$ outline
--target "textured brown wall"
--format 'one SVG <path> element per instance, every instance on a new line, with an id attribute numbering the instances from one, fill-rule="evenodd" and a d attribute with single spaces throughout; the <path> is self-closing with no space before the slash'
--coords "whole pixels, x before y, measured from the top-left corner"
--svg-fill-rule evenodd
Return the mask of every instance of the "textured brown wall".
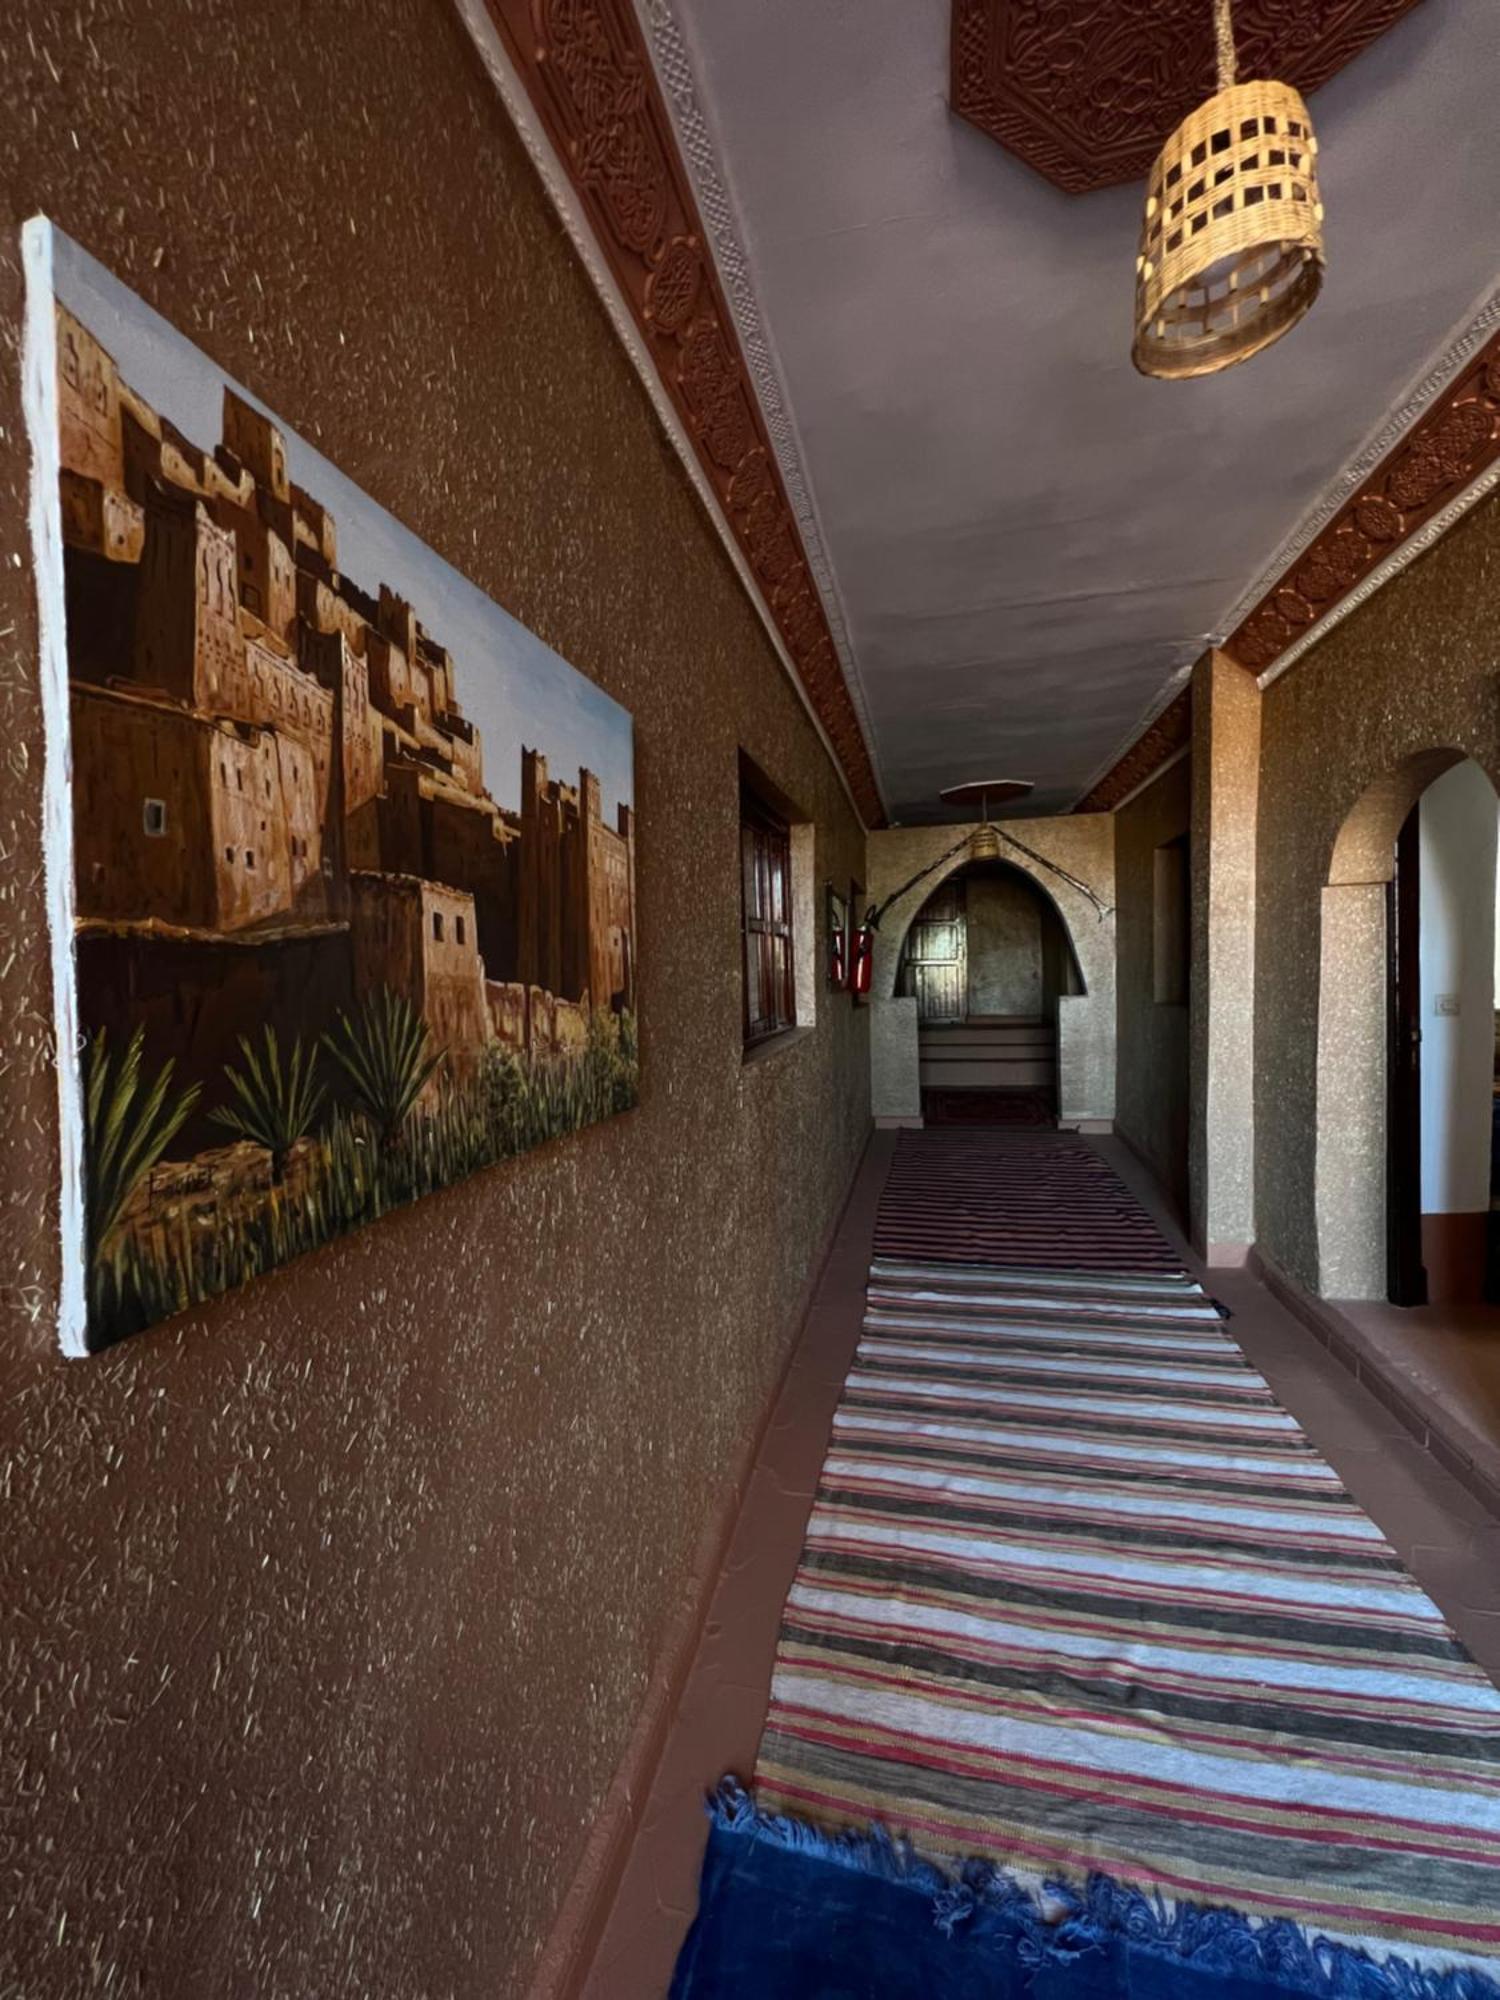
<path id="1" fill-rule="evenodd" d="M 1256 1045 L 1256 1220 L 1259 1245 L 1304 1285 L 1318 1283 L 1314 1185 L 1321 894 L 1338 830 L 1367 786 L 1411 755 L 1436 747 L 1470 754 L 1496 779 L 1500 772 L 1500 500 L 1490 497 L 1420 560 L 1350 616 L 1265 693 L 1262 706 L 1262 762 L 1257 851 Z"/>
<path id="2" fill-rule="evenodd" d="M 847 1183 L 868 1124 L 867 1016 L 822 995 L 816 1032 L 768 1061 L 740 1066 L 735 752 L 740 744 L 817 818 L 820 876 L 863 873 L 861 833 L 454 20 L 440 0 L 18 2 L 0 36 L 4 213 L 0 218 L 0 1123 L 4 1720 L 0 1991 L 42 2000 L 83 1995 L 495 1997 L 520 1991 L 630 1730 L 702 1534 L 775 1381 L 801 1285 Z M 54 1353 L 54 1108 L 38 838 L 40 734 L 16 358 L 19 222 L 41 207 L 439 550 L 636 713 L 644 1094 L 639 1111 L 421 1204 L 220 1304 L 84 1363 Z"/>
<path id="3" fill-rule="evenodd" d="M 1154 881 L 1156 848 L 1189 832 L 1191 812 L 1191 763 L 1185 757 L 1115 814 L 1117 925 L 1117 1033 L 1116 1128 L 1149 1165 L 1185 1215 L 1187 1198 L 1188 1083 L 1188 1010 L 1185 1005 L 1159 1004 L 1154 998 Z"/>

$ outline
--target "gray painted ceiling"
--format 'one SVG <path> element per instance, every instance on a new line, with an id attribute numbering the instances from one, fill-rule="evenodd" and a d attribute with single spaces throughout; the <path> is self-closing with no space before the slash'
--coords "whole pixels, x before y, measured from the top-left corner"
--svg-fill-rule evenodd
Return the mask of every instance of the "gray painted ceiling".
<path id="1" fill-rule="evenodd" d="M 1500 270 L 1500 7 L 1495 0 L 1426 0 L 1312 99 L 1327 216 L 1328 277 L 1314 312 L 1276 348 L 1219 378 L 1169 385 L 1139 378 L 1129 361 L 1138 190 L 1068 197 L 947 110 L 948 0 L 676 0 L 677 13 L 842 606 L 886 800 L 895 820 L 942 818 L 938 788 L 997 771 L 1036 779 L 1030 812 L 1066 809 L 1126 745 L 1297 524 L 1492 287 Z"/>

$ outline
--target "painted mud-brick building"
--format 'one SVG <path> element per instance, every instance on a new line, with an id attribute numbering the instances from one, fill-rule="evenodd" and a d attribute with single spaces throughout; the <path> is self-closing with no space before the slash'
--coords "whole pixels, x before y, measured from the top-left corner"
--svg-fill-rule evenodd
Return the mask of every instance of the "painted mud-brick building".
<path id="1" fill-rule="evenodd" d="M 598 1006 L 633 1004 L 634 825 L 631 809 L 622 807 L 616 829 L 603 821 L 598 778 L 585 769 L 576 788 L 550 779 L 545 755 L 523 748 L 519 894 L 519 979 L 560 996 Z"/>
<path id="2" fill-rule="evenodd" d="M 599 781 L 593 772 L 581 772 L 582 833 L 584 842 L 584 890 L 587 906 L 588 994 L 630 1005 L 634 987 L 633 941 L 634 933 L 634 816 L 631 807 L 620 805 L 617 827 L 611 828 L 603 818 Z"/>
<path id="3" fill-rule="evenodd" d="M 336 522 L 318 501 L 290 480 L 284 439 L 268 416 L 226 390 L 221 441 L 205 452 L 136 394 L 86 327 L 60 310 L 58 379 L 69 658 L 73 684 L 78 919 L 82 928 L 131 938 L 131 984 L 155 991 L 139 957 L 171 940 L 180 976 L 198 952 L 202 982 L 185 973 L 181 1029 L 185 1068 L 208 1072 L 208 1051 L 269 1019 L 306 1032 L 310 1016 L 385 985 L 418 1007 L 436 1041 L 460 1058 L 496 1037 L 550 1050 L 577 1041 L 579 1010 L 633 1004 L 634 822 L 624 807 L 615 827 L 604 822 L 597 778 L 583 770 L 576 788 L 549 779 L 545 757 L 523 747 L 521 812 L 505 810 L 486 789 L 482 736 L 459 707 L 455 661 L 384 581 L 370 591 L 338 570 Z M 256 1018 L 205 1026 L 226 939 L 259 940 Z M 309 990 L 305 954 L 288 949 L 299 938 L 320 968 Z M 117 1024 L 119 995 L 96 1010 Z"/>
<path id="4" fill-rule="evenodd" d="M 384 984 L 406 999 L 427 1024 L 436 1043 L 455 1052 L 478 1051 L 490 1037 L 483 970 L 478 950 L 473 898 L 466 893 L 414 877 L 358 871 L 351 877 L 353 965 L 356 990 L 367 991 Z"/>
<path id="5" fill-rule="evenodd" d="M 334 876 L 336 903 L 343 870 L 378 866 L 380 857 L 377 809 L 383 790 L 382 737 L 377 714 L 370 700 L 367 664 L 340 628 L 323 631 L 304 626 L 299 628 L 299 653 L 302 663 L 332 699 L 332 756 L 330 802 L 331 833 L 337 834 Z"/>
<path id="6" fill-rule="evenodd" d="M 121 689 L 76 684 L 72 702 L 78 904 L 85 917 L 110 923 L 228 935 L 259 924 L 282 922 L 321 903 L 322 799 L 316 765 L 297 739 Z"/>

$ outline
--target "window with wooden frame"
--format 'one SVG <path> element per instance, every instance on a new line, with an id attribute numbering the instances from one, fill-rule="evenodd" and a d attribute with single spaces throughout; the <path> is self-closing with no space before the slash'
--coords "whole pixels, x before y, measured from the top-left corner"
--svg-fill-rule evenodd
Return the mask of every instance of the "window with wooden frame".
<path id="1" fill-rule="evenodd" d="M 744 1040 L 747 1048 L 796 1026 L 791 839 L 788 823 L 742 783 L 740 816 L 744 1009 L 743 1020 Z"/>

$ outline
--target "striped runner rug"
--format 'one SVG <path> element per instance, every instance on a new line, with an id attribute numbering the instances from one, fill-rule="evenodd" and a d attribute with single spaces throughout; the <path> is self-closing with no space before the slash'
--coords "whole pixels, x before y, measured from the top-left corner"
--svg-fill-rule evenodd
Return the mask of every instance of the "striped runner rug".
<path id="1" fill-rule="evenodd" d="M 884 1215 L 861 1343 L 843 1390 L 799 1567 L 785 1610 L 755 1787 L 758 1807 L 834 1827 L 881 1822 L 930 1855 L 987 1857 L 1029 1887 L 1100 1873 L 1168 1900 L 1294 1920 L 1311 1933 L 1430 1966 L 1500 1967 L 1500 1697 L 1243 1353 L 1199 1285 L 1146 1250 L 1137 1269 L 987 1267 L 893 1255 Z M 1085 1200 L 1123 1217 L 1135 1205 L 1098 1155 L 1076 1147 L 1044 1169 L 1058 1200 L 1075 1172 Z M 1043 1232 L 1027 1210 L 1026 1242 Z"/>
<path id="2" fill-rule="evenodd" d="M 938 1128 L 902 1132 L 879 1208 L 875 1241 L 877 1256 L 1025 1266 L 1046 1265 L 1109 1271 L 1177 1268 L 1178 1257 L 1147 1213 L 1087 1140 L 1074 1135 L 1017 1130 Z"/>
<path id="3" fill-rule="evenodd" d="M 1056 1127 L 1052 1092 L 1047 1089 L 1016 1087 L 994 1089 L 926 1088 L 921 1091 L 922 1116 L 926 1127 L 1002 1127 L 1050 1131 Z"/>

